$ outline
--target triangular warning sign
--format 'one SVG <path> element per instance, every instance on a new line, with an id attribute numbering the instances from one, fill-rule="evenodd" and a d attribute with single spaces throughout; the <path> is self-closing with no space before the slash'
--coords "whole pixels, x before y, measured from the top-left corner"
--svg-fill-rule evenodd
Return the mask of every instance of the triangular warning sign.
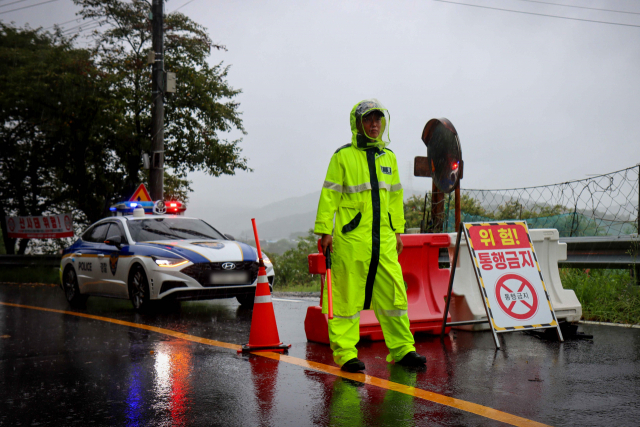
<path id="1" fill-rule="evenodd" d="M 133 194 L 129 201 L 135 201 L 139 202 L 152 201 L 150 196 L 144 184 L 140 184 L 139 186 Z"/>

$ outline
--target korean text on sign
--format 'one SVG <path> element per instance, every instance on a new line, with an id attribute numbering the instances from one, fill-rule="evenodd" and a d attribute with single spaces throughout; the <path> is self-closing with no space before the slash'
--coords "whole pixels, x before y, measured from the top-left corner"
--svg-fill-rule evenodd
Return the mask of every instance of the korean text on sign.
<path id="1" fill-rule="evenodd" d="M 530 248 L 530 244 L 527 235 L 526 230 L 521 224 L 510 224 L 506 225 L 485 225 L 472 227 L 469 231 L 470 237 L 474 243 L 474 249 L 477 251 L 485 250 Z"/>

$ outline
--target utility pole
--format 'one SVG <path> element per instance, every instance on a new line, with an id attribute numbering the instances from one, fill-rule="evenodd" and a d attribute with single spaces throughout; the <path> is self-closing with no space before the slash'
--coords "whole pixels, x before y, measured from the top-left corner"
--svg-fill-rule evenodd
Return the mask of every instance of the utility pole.
<path id="1" fill-rule="evenodd" d="M 164 146 L 164 70 L 163 47 L 163 24 L 164 0 L 152 0 L 152 5 L 151 9 L 152 17 L 152 48 L 155 53 L 155 58 L 152 70 L 152 118 L 151 131 L 152 137 L 150 171 L 149 188 L 152 200 L 163 200 Z"/>

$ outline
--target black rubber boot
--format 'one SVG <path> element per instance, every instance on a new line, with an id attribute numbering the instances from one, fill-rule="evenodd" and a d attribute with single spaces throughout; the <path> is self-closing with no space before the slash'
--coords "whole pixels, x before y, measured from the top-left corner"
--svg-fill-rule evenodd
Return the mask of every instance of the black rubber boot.
<path id="1" fill-rule="evenodd" d="M 396 363 L 403 366 L 414 367 L 421 367 L 426 365 L 426 357 L 418 354 L 414 351 L 411 351 L 404 356 L 401 360 Z"/>
<path id="2" fill-rule="evenodd" d="M 353 358 L 348 361 L 343 365 L 342 364 L 341 370 L 354 373 L 365 369 L 365 364 L 357 358 Z"/>

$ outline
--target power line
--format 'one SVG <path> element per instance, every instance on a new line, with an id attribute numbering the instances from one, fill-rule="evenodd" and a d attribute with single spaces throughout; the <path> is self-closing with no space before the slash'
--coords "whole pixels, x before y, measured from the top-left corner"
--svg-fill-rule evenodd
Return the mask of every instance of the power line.
<path id="1" fill-rule="evenodd" d="M 88 31 L 94 30 L 102 26 L 102 25 L 100 22 L 99 24 L 89 27 L 79 29 L 75 34 L 75 35 L 79 35 L 84 33 Z M 68 33 L 65 35 L 69 35 L 71 33 Z"/>
<path id="2" fill-rule="evenodd" d="M 19 0 L 9 3 L 1 5 L 0 4 L 0 8 L 3 7 L 4 7 L 18 3 L 20 3 L 25 1 L 27 0 Z"/>
<path id="3" fill-rule="evenodd" d="M 533 3 L 546 4 L 550 5 L 566 7 L 584 9 L 600 11 L 619 13 L 629 14 L 640 15 L 640 12 L 636 12 L 624 11 L 605 9 L 588 7 L 571 5 L 561 4 L 541 1 L 533 0 L 517 0 L 521 1 Z"/>
<path id="4" fill-rule="evenodd" d="M 73 30 L 77 28 L 81 30 L 83 30 L 82 26 L 83 27 L 87 27 L 93 25 L 97 23 L 99 24 L 103 23 L 107 21 L 107 19 L 104 19 L 100 21 L 99 21 L 95 19 L 94 20 L 82 23 L 73 27 L 67 29 L 63 29 L 62 32 L 67 34 L 71 32 Z"/>
<path id="5" fill-rule="evenodd" d="M 66 36 L 75 35 L 79 35 L 87 31 L 89 31 L 97 28 L 101 26 L 100 25 L 96 25 L 94 26 L 83 28 L 81 28 L 75 31 L 69 31 L 64 33 L 63 35 Z"/>
<path id="6" fill-rule="evenodd" d="M 560 19 L 573 20 L 579 21 L 605 24 L 640 28 L 640 25 L 628 24 L 594 20 L 575 18 L 544 14 L 529 12 L 485 6 L 463 3 L 456 2 L 445 0 L 432 0 L 434 1 L 466 6 L 486 9 L 502 11 L 516 13 L 539 16 L 556 18 Z"/>
<path id="7" fill-rule="evenodd" d="M 188 1 L 182 5 L 172 11 L 173 12 L 175 12 L 187 5 L 191 3 L 196 0 L 190 0 Z"/>
<path id="8" fill-rule="evenodd" d="M 49 27 L 43 29 L 46 30 L 51 29 L 55 27 L 55 26 L 59 26 L 59 27 L 65 24 L 69 23 L 83 19 L 84 18 L 75 18 L 73 19 L 68 21 L 62 22 L 64 23 L 55 24 Z"/>
<path id="9" fill-rule="evenodd" d="M 49 0 L 47 1 L 19 8 L 13 9 L 8 11 L 0 12 L 0 15 L 8 13 L 15 11 L 21 10 L 25 9 L 30 8 L 44 4 L 54 2 L 59 0 Z"/>

